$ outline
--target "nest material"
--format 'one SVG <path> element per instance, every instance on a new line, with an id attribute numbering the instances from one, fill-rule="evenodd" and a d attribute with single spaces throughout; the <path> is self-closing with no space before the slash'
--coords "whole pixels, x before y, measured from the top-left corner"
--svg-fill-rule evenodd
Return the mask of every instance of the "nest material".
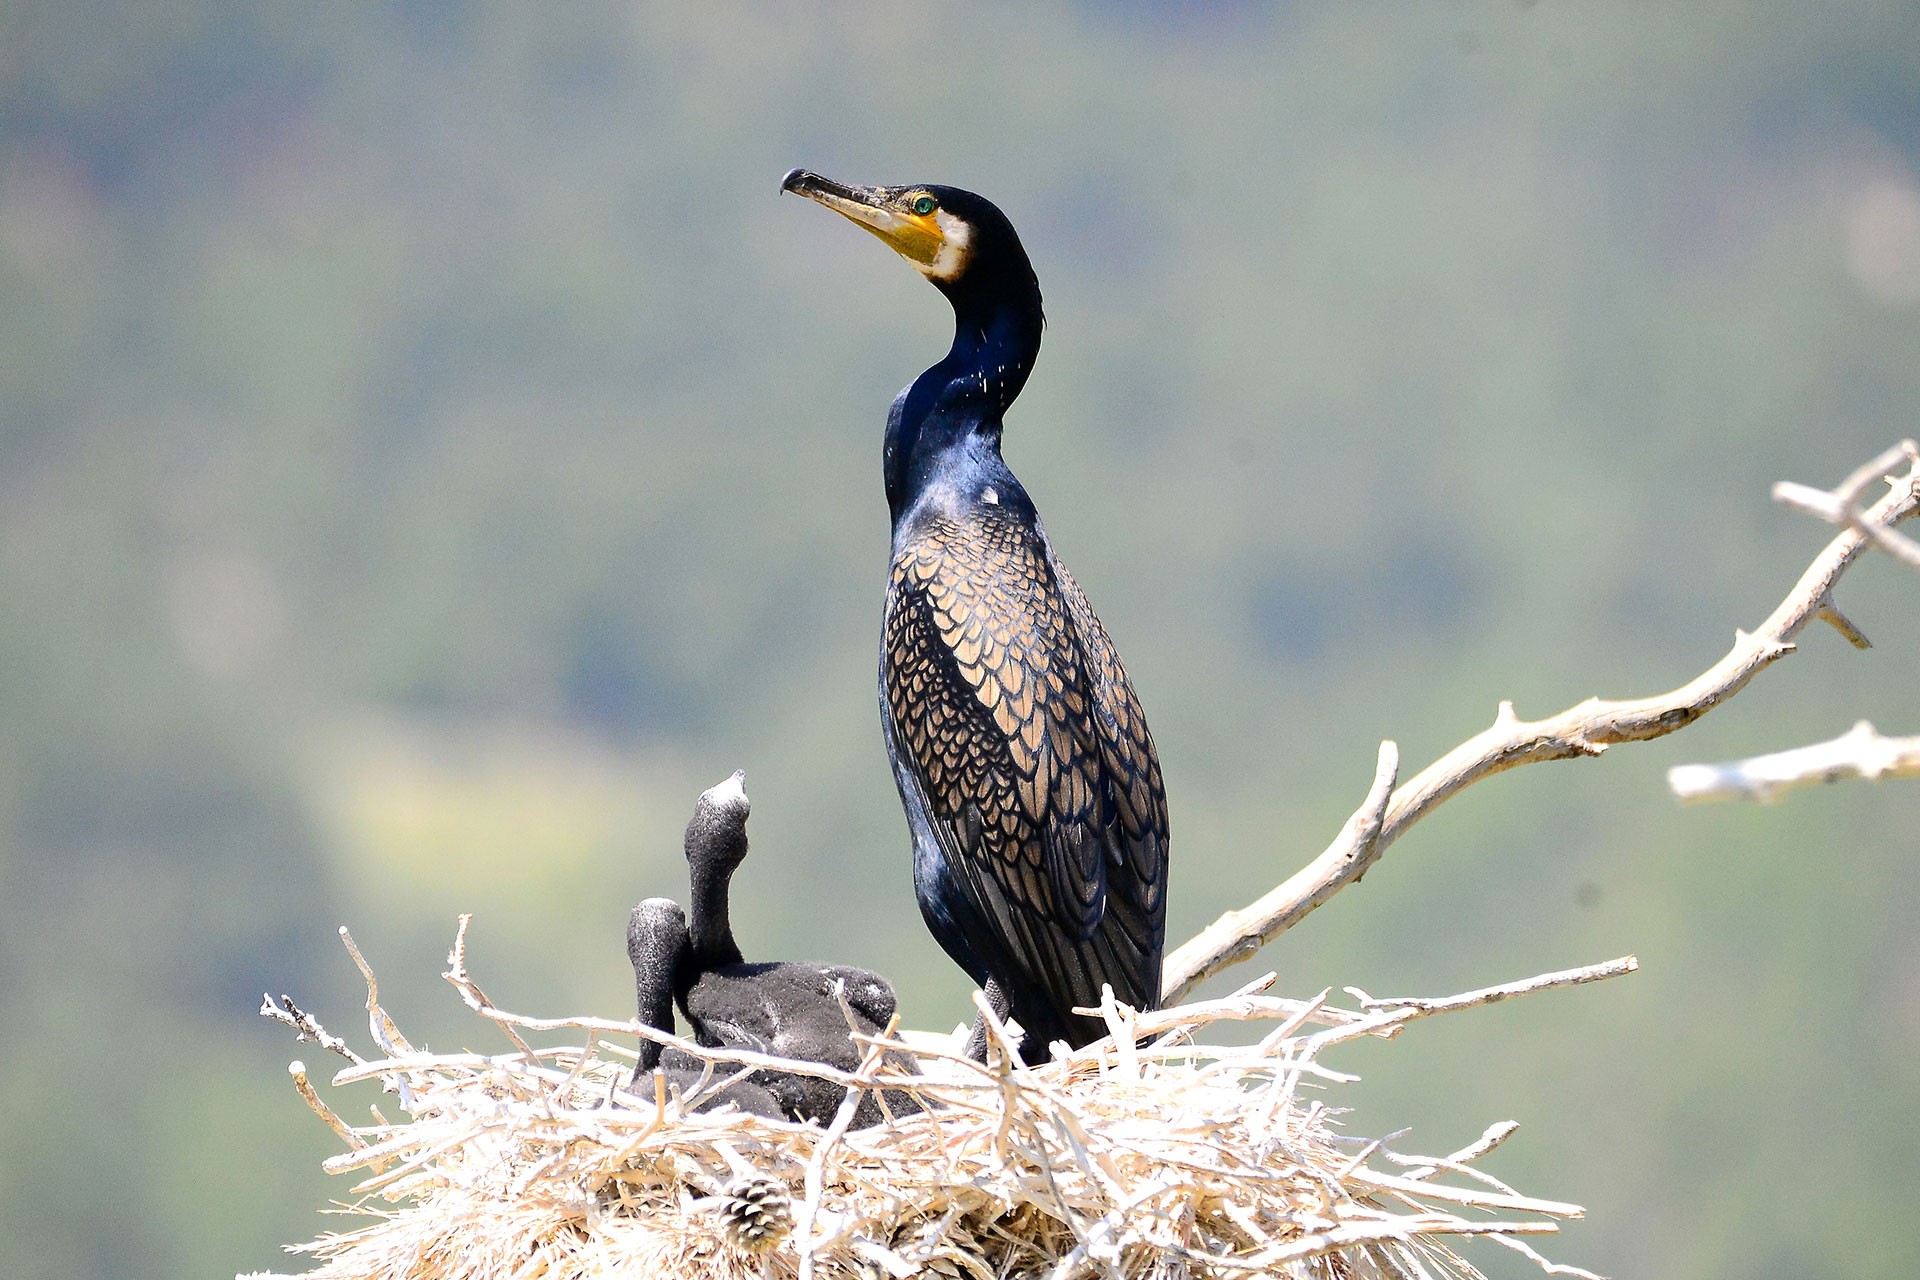
<path id="1" fill-rule="evenodd" d="M 645 1031 L 714 1063 L 711 1079 L 681 1098 L 656 1077 L 652 1094 L 625 1092 L 633 1052 L 599 1035 L 643 1033 L 638 1025 L 594 1019 L 529 1020 L 495 1009 L 464 973 L 464 921 L 449 977 L 482 1016 L 502 1026 L 518 1050 L 497 1056 L 416 1053 L 383 1012 L 369 971 L 369 1023 L 387 1057 L 347 1067 L 334 1083 L 381 1080 L 411 1118 L 350 1127 L 318 1098 L 295 1063 L 300 1091 L 352 1148 L 326 1162 L 328 1172 L 360 1174 L 348 1212 L 371 1221 L 293 1248 L 320 1260 L 306 1276 L 334 1280 L 584 1280 L 591 1277 L 1166 1277 L 1288 1276 L 1309 1280 L 1396 1280 L 1478 1274 L 1446 1246 L 1455 1236 L 1487 1236 L 1540 1260 L 1520 1237 L 1554 1230 L 1579 1207 L 1525 1197 L 1468 1165 L 1512 1131 L 1500 1125 L 1452 1157 L 1422 1160 L 1343 1135 L 1318 1092 L 1351 1079 L 1318 1063 L 1327 1046 L 1364 1035 L 1392 1035 L 1407 1018 L 1478 998 L 1352 1011 L 1257 994 L 1264 987 L 1146 1015 L 1108 1005 L 1109 1037 L 1032 1070 L 1012 1059 L 1005 1028 L 990 1024 L 988 1063 L 961 1058 L 954 1036 L 874 1037 L 858 1073 L 780 1061 L 853 1086 L 834 1123 L 824 1129 L 735 1112 L 689 1109 L 738 1071 L 778 1061 L 699 1047 Z M 861 1086 L 912 1092 L 927 1111 L 863 1130 L 850 1128 Z M 1266 1020 L 1274 1029 L 1250 1047 L 1204 1043 L 1218 1024 Z M 522 1031 L 584 1031 L 586 1044 L 533 1048 Z"/>

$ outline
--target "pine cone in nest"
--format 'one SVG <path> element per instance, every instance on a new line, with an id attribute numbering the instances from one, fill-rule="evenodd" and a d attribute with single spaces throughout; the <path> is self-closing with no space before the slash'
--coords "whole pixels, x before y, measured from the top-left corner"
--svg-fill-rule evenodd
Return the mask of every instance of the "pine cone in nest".
<path id="1" fill-rule="evenodd" d="M 719 1198 L 718 1211 L 726 1235 L 734 1245 L 746 1252 L 756 1254 L 771 1250 L 789 1233 L 793 1224 L 791 1199 L 784 1184 L 764 1177 L 743 1176 L 730 1183 Z"/>

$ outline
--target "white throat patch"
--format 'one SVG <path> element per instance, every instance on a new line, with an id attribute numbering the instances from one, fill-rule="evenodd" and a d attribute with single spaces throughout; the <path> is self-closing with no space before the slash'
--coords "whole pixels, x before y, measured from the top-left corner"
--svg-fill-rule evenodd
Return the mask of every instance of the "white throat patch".
<path id="1" fill-rule="evenodd" d="M 964 270 L 970 256 L 970 225 L 963 220 L 942 209 L 935 212 L 935 221 L 942 235 L 942 244 L 932 263 L 924 266 L 915 265 L 930 279 L 944 281 L 955 279 Z"/>

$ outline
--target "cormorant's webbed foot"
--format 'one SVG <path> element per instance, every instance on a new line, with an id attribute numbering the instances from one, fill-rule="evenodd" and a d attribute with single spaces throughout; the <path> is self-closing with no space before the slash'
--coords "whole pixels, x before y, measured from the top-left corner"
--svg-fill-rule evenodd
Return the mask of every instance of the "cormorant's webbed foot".
<path id="1" fill-rule="evenodd" d="M 965 1056 L 973 1060 L 985 1062 L 986 1056 L 987 1032 L 984 1014 L 976 1016 L 964 1050 Z M 1003 1023 L 1009 1015 L 1010 1005 L 996 980 L 990 979 L 983 988 L 983 994 L 995 1018 Z M 1021 1057 L 1025 1060 L 1024 1045 Z"/>

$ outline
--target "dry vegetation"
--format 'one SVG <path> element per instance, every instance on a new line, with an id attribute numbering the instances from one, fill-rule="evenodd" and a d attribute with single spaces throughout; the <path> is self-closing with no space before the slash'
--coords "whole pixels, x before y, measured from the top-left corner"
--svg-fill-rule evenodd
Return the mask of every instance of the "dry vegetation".
<path id="1" fill-rule="evenodd" d="M 780 1063 L 849 1084 L 911 1091 L 928 1109 L 885 1125 L 850 1132 L 851 1104 L 825 1129 L 734 1112 L 701 1113 L 657 1082 L 651 1096 L 625 1093 L 632 1051 L 601 1037 L 638 1028 L 600 1019 L 525 1019 L 494 1008 L 465 970 L 464 921 L 448 976 L 475 1010 L 512 1036 L 513 1050 L 497 1055 L 416 1053 L 385 1015 L 369 971 L 369 1021 L 386 1057 L 366 1062 L 295 1008 L 275 1014 L 355 1060 L 334 1083 L 381 1082 L 398 1095 L 407 1120 L 348 1126 L 295 1074 L 304 1095 L 350 1146 L 326 1168 L 357 1175 L 353 1213 L 371 1221 L 299 1247 L 322 1261 L 311 1277 L 446 1280 L 453 1277 L 780 1276 L 1040 1275 L 1389 1277 L 1475 1274 L 1445 1246 L 1450 1236 L 1490 1236 L 1517 1248 L 1580 1208 L 1523 1195 L 1471 1167 L 1514 1129 L 1498 1124 L 1468 1149 L 1437 1158 L 1412 1157 L 1342 1133 L 1328 1090 L 1353 1078 L 1321 1064 L 1327 1047 L 1362 1036 L 1393 1037 L 1408 1020 L 1632 970 L 1630 959 L 1438 1001 L 1361 1001 L 1357 1010 L 1264 995 L 1270 977 L 1228 997 L 1145 1015 L 1108 1006 L 1109 1037 L 1036 1070 L 1016 1065 L 997 1025 L 986 1064 L 967 1061 L 949 1036 L 872 1040 L 864 1069 L 848 1076 L 809 1064 Z M 715 1064 L 709 1089 L 766 1058 L 712 1051 L 654 1034 Z M 1253 1045 L 1209 1044 L 1221 1023 L 1271 1024 Z M 911 1046 L 917 1068 L 886 1060 L 882 1048 Z M 571 1042 L 534 1048 L 530 1036 L 573 1031 Z"/>

